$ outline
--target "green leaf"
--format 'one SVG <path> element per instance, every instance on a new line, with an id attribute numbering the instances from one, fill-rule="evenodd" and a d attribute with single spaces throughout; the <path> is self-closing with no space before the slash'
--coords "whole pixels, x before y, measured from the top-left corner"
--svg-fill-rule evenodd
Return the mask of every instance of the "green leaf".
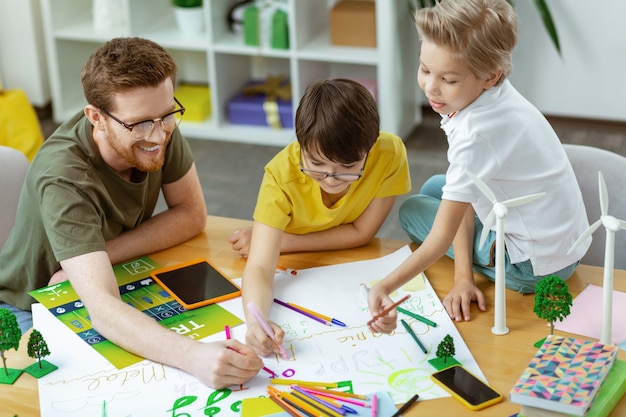
<path id="1" fill-rule="evenodd" d="M 553 44 L 559 55 L 561 55 L 561 49 L 560 42 L 557 30 L 549 8 L 545 0 L 534 0 L 535 6 L 539 13 L 545 29 L 547 32 Z M 433 7 L 435 3 L 442 0 L 417 0 L 418 6 L 422 8 L 427 7 Z M 505 0 L 510 4 L 514 7 L 514 0 Z"/>
<path id="2" fill-rule="evenodd" d="M 560 56 L 561 54 L 561 50 L 560 43 L 557 31 L 551 13 L 547 4 L 544 0 L 535 0 L 536 7 L 539 12 L 545 28 L 553 43 Z"/>

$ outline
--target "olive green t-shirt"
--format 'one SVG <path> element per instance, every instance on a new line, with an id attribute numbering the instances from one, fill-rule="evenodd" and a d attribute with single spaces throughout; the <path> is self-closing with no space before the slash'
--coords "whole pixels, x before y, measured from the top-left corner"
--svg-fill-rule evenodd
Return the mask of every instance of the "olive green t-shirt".
<path id="1" fill-rule="evenodd" d="M 167 147 L 165 161 L 162 169 L 151 173 L 135 171 L 130 182 L 120 177 L 102 158 L 93 140 L 91 123 L 81 112 L 59 127 L 43 144 L 29 167 L 19 201 L 16 222 L 0 254 L 0 300 L 22 309 L 29 310 L 33 300 L 27 292 L 46 286 L 51 276 L 59 269 L 61 260 L 92 252 L 105 250 L 105 242 L 135 227 L 152 216 L 162 185 L 174 182 L 183 177 L 192 166 L 193 157 L 188 143 L 176 128 Z"/>

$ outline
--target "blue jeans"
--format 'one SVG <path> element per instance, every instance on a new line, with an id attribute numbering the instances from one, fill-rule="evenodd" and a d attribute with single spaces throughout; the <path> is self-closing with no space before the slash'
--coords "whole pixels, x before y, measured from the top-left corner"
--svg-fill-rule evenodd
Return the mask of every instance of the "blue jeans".
<path id="1" fill-rule="evenodd" d="M 400 224 L 412 241 L 421 244 L 432 228 L 436 214 L 442 200 L 442 189 L 445 184 L 445 175 L 440 174 L 432 177 L 424 183 L 419 194 L 407 198 L 402 204 L 399 210 Z M 495 281 L 495 242 L 496 234 L 492 229 L 488 234 L 483 247 L 479 247 L 480 237 L 484 227 L 476 215 L 475 217 L 473 264 L 473 269 L 487 277 L 490 281 Z M 544 276 L 535 276 L 530 259 L 513 265 L 510 261 L 508 253 L 505 249 L 505 283 L 506 287 L 521 293 L 533 293 L 536 285 Z M 564 280 L 568 279 L 574 271 L 579 262 L 577 262 L 567 267 L 550 275 L 557 275 Z M 453 247 L 451 245 L 445 254 L 454 260 Z"/>
<path id="2" fill-rule="evenodd" d="M 32 317 L 32 313 L 29 311 L 21 310 L 6 303 L 0 302 L 0 308 L 4 308 L 16 315 L 17 319 L 18 325 L 22 333 L 23 334 L 27 332 L 33 325 Z"/>

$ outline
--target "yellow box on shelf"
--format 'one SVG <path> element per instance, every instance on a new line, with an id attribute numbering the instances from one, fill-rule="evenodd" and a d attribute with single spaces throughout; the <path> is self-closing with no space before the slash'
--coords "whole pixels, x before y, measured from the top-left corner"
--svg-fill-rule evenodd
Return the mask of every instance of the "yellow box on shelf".
<path id="1" fill-rule="evenodd" d="M 183 105 L 185 107 L 184 120 L 195 122 L 202 122 L 211 115 L 211 106 L 210 89 L 208 85 L 194 84 L 180 84 L 175 92 L 175 96 Z"/>

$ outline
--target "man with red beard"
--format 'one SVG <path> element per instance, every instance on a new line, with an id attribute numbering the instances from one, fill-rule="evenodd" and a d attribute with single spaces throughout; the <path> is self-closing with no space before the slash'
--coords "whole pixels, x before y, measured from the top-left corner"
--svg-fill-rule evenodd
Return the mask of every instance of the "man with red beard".
<path id="1" fill-rule="evenodd" d="M 23 331 L 31 326 L 30 306 L 33 300 L 27 292 L 64 280 L 69 280 L 88 311 L 94 328 L 110 341 L 137 355 L 187 371 L 209 386 L 217 388 L 243 383 L 255 375 L 263 366 L 262 361 L 246 346 L 233 340 L 204 344 L 168 330 L 151 318 L 122 301 L 112 268 L 114 264 L 176 245 L 204 231 L 206 219 L 206 208 L 190 147 L 177 128 L 185 108 L 174 96 L 176 65 L 172 58 L 162 47 L 151 41 L 139 38 L 117 38 L 106 43 L 88 59 L 82 70 L 81 78 L 87 103 L 84 110 L 63 124 L 46 140 L 30 166 L 21 195 L 15 225 L 0 254 L 0 307 L 8 308 L 16 314 Z M 164 194 L 168 209 L 152 217 L 160 191 Z"/>

